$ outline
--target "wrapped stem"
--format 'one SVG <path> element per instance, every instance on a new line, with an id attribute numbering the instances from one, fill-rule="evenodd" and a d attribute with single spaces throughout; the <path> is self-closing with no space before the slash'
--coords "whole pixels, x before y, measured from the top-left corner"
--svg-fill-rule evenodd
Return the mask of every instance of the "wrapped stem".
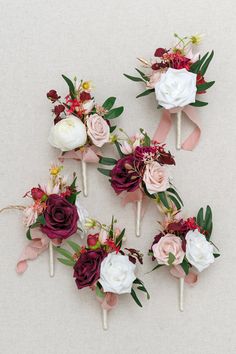
<path id="1" fill-rule="evenodd" d="M 51 241 L 49 241 L 49 271 L 50 277 L 54 277 L 54 262 L 53 249 L 53 245 Z"/>
<path id="2" fill-rule="evenodd" d="M 184 279 L 182 276 L 179 280 L 179 308 L 182 313 L 184 310 L 183 302 L 184 290 Z"/>
<path id="3" fill-rule="evenodd" d="M 88 196 L 87 187 L 87 166 L 85 161 L 81 160 L 82 168 L 82 176 L 83 192 L 84 196 L 86 197 Z"/>
<path id="4" fill-rule="evenodd" d="M 140 201 L 137 201 L 136 219 L 136 236 L 139 237 L 140 235 L 140 229 L 141 217 L 142 201 L 143 200 L 138 200 Z"/>
<path id="5" fill-rule="evenodd" d="M 182 111 L 178 111 L 180 112 L 177 112 L 177 134 L 176 147 L 179 151 L 181 148 L 181 131 Z"/>
<path id="6" fill-rule="evenodd" d="M 108 323 L 107 318 L 108 312 L 107 310 L 102 308 L 102 318 L 103 328 L 104 330 L 108 330 Z"/>

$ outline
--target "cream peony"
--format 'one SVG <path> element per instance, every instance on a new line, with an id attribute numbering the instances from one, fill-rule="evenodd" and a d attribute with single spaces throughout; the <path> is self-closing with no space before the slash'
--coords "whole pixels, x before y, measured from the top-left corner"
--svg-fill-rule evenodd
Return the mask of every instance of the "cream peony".
<path id="1" fill-rule="evenodd" d="M 120 254 L 109 253 L 107 257 L 103 260 L 101 264 L 100 277 L 99 281 L 103 288 L 104 292 L 110 292 L 118 294 L 130 293 L 132 286 L 133 282 L 136 278 L 135 273 L 134 275 L 135 265 L 129 259 L 126 255 L 124 256 Z"/>
<path id="2" fill-rule="evenodd" d="M 159 242 L 153 245 L 152 248 L 154 257 L 158 260 L 158 264 L 162 264 L 169 265 L 169 253 L 173 254 L 175 257 L 174 261 L 173 261 L 172 265 L 176 265 L 181 264 L 184 258 L 185 254 L 182 248 L 182 241 L 179 237 L 172 234 L 166 234 L 166 235 L 160 238 Z"/>
<path id="3" fill-rule="evenodd" d="M 69 151 L 82 146 L 86 143 L 87 139 L 86 127 L 81 121 L 80 119 L 72 115 L 71 115 L 66 118 L 59 121 L 56 125 L 52 126 L 49 137 L 49 143 L 53 146 L 63 151 Z"/>
<path id="4" fill-rule="evenodd" d="M 210 264 L 214 262 L 213 247 L 211 243 L 206 240 L 206 237 L 197 230 L 192 231 L 192 230 L 187 233 L 186 238 L 186 257 L 190 264 L 191 264 L 200 272 L 207 268 Z"/>
<path id="5" fill-rule="evenodd" d="M 106 121 L 100 116 L 98 114 L 94 114 L 89 116 L 86 123 L 87 123 L 88 134 L 92 141 L 95 146 L 102 147 L 105 143 L 109 142 L 110 132 L 110 128 Z"/>
<path id="6" fill-rule="evenodd" d="M 170 109 L 179 107 L 183 107 L 191 103 L 195 102 L 197 88 L 196 87 L 196 74 L 190 72 L 185 69 L 180 69 L 180 70 L 169 68 L 166 73 L 162 73 L 160 80 L 156 83 L 155 88 L 156 98 L 159 105 L 167 109 Z"/>
<path id="7" fill-rule="evenodd" d="M 152 161 L 146 165 L 145 171 L 143 176 L 143 180 L 146 186 L 148 193 L 153 194 L 159 192 L 165 191 L 169 186 L 169 180 L 166 169 L 165 167 L 160 165 L 157 161 Z"/>

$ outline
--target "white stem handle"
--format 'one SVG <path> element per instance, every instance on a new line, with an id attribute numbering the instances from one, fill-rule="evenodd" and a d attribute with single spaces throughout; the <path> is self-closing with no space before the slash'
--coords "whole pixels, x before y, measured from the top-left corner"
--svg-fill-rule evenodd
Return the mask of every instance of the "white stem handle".
<path id="1" fill-rule="evenodd" d="M 53 249 L 53 245 L 51 241 L 49 241 L 49 271 L 50 277 L 54 277 L 54 262 Z"/>
<path id="2" fill-rule="evenodd" d="M 87 169 L 86 162 L 82 160 L 81 159 L 82 169 L 82 176 L 83 192 L 84 196 L 86 197 L 88 196 L 87 187 Z"/>
<path id="3" fill-rule="evenodd" d="M 104 309 L 102 309 L 102 316 L 103 328 L 104 330 L 108 330 L 108 323 L 107 319 L 108 311 Z"/>
<path id="4" fill-rule="evenodd" d="M 184 310 L 183 302 L 184 290 L 184 279 L 182 276 L 179 280 L 179 308 L 182 313 Z"/>
<path id="5" fill-rule="evenodd" d="M 177 112 L 177 138 L 176 147 L 179 151 L 181 148 L 181 125 L 182 115 L 182 111 L 178 111 L 180 112 Z"/>
<path id="6" fill-rule="evenodd" d="M 143 200 L 138 200 L 140 201 L 137 201 L 136 219 L 136 236 L 139 237 L 140 237 L 140 229 L 141 217 L 142 201 Z"/>

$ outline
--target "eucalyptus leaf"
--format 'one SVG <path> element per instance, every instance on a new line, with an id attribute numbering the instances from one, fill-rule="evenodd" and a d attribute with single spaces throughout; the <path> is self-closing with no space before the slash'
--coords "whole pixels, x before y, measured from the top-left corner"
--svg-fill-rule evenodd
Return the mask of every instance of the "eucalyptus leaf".
<path id="1" fill-rule="evenodd" d="M 68 259 L 61 258 L 57 258 L 59 262 L 60 262 L 65 265 L 70 266 L 74 267 L 72 266 L 74 266 L 76 262 L 74 261 L 72 261 Z"/>
<path id="2" fill-rule="evenodd" d="M 100 157 L 99 162 L 100 163 L 104 165 L 115 165 L 117 162 L 118 161 L 112 158 L 104 157 Z"/>
<path id="3" fill-rule="evenodd" d="M 140 82 L 144 82 L 144 80 L 143 79 L 139 77 L 135 77 L 130 75 L 128 75 L 124 73 L 123 75 L 127 78 L 133 81 Z"/>
<path id="4" fill-rule="evenodd" d="M 148 89 L 136 96 L 136 98 L 142 97 L 148 95 L 156 90 L 153 89 Z"/>
<path id="5" fill-rule="evenodd" d="M 110 176 L 111 170 L 101 168 L 97 168 L 97 170 L 101 173 L 106 176 Z"/>
<path id="6" fill-rule="evenodd" d="M 54 247 L 55 251 L 60 254 L 67 258 L 73 262 L 74 262 L 74 260 L 70 252 L 60 247 Z"/>
<path id="7" fill-rule="evenodd" d="M 80 251 L 81 247 L 81 246 L 74 242 L 75 241 L 69 240 L 67 242 L 68 244 L 73 250 L 74 251 L 77 253 Z"/>

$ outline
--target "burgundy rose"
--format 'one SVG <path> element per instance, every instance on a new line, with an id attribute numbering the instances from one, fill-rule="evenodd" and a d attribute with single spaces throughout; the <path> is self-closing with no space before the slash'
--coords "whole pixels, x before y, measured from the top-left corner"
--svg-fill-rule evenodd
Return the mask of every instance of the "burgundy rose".
<path id="1" fill-rule="evenodd" d="M 56 90 L 50 90 L 47 94 L 47 98 L 51 100 L 53 103 L 59 99 L 61 97 L 59 96 L 58 95 Z"/>
<path id="2" fill-rule="evenodd" d="M 82 92 L 81 92 L 80 96 L 80 100 L 83 102 L 91 99 L 91 97 L 90 93 L 84 91 Z"/>
<path id="3" fill-rule="evenodd" d="M 59 105 L 54 106 L 53 113 L 57 116 L 59 116 L 63 111 L 64 113 L 65 107 L 65 106 L 61 104 Z"/>
<path id="4" fill-rule="evenodd" d="M 46 209 L 44 213 L 45 221 L 45 225 L 41 226 L 42 231 L 51 239 L 59 238 L 60 239 L 65 239 L 77 232 L 77 223 L 79 218 L 76 206 L 67 201 L 65 198 L 56 194 L 51 194 L 48 198 L 46 204 Z"/>
<path id="5" fill-rule="evenodd" d="M 157 161 L 162 165 L 166 164 L 167 165 L 175 165 L 175 161 L 173 156 L 172 156 L 170 152 L 165 152 L 164 149 L 162 153 L 161 151 Z"/>
<path id="6" fill-rule="evenodd" d="M 110 175 L 111 177 L 110 181 L 113 188 L 117 194 L 119 194 L 123 191 L 131 192 L 136 190 L 141 182 L 141 175 L 136 169 L 140 167 L 136 165 L 135 161 L 135 157 L 133 155 L 129 155 L 119 160 L 112 170 Z"/>
<path id="7" fill-rule="evenodd" d="M 101 248 L 100 248 L 96 250 L 88 250 L 81 254 L 78 260 L 74 266 L 74 276 L 78 289 L 81 289 L 88 286 L 92 286 L 100 277 L 100 270 L 101 264 L 103 260 L 107 255 L 107 253 Z"/>

